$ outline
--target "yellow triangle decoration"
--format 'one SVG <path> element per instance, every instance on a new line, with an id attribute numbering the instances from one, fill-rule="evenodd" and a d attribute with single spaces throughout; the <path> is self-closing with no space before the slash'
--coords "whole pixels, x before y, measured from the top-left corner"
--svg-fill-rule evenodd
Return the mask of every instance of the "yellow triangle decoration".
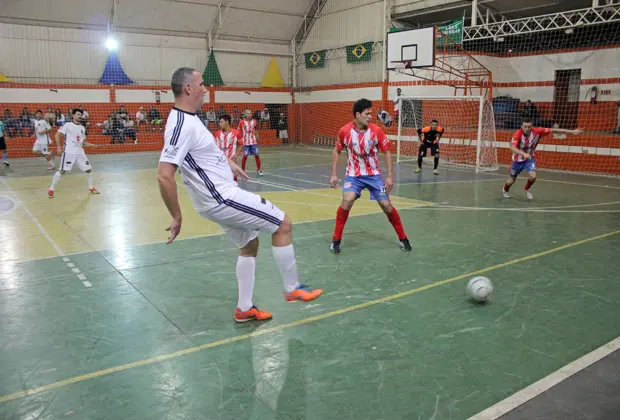
<path id="1" fill-rule="evenodd" d="M 15 81 L 5 76 L 4 74 L 0 73 L 0 83 L 3 82 L 13 82 Z"/>
<path id="2" fill-rule="evenodd" d="M 263 80 L 260 86 L 267 88 L 277 88 L 284 87 L 285 83 L 282 77 L 275 57 L 272 57 Z"/>

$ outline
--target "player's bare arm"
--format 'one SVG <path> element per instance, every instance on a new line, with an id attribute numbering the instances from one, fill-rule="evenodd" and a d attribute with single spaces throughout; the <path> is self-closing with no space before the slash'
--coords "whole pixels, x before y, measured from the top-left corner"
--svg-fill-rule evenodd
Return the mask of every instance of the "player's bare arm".
<path id="1" fill-rule="evenodd" d="M 330 184 L 332 188 L 337 188 L 338 186 L 338 181 L 337 170 L 340 152 L 337 147 L 335 147 L 332 153 L 332 174 L 330 180 Z"/>
<path id="2" fill-rule="evenodd" d="M 228 162 L 231 168 L 233 175 L 233 176 L 243 178 L 241 179 L 247 180 L 249 179 L 248 175 L 240 168 L 234 160 L 236 160 L 239 153 L 238 151 L 236 155 L 233 159 L 229 159 Z"/>
<path id="3" fill-rule="evenodd" d="M 570 130 L 558 128 L 551 128 L 551 133 L 568 134 L 573 135 L 577 135 L 583 133 L 584 130 L 580 128 L 578 128 L 574 130 Z"/>
<path id="4" fill-rule="evenodd" d="M 100 147 L 103 145 L 100 145 L 88 142 L 85 140 L 84 139 L 83 146 L 90 147 Z"/>
<path id="5" fill-rule="evenodd" d="M 57 147 L 57 151 L 59 155 L 62 153 L 61 145 L 60 140 L 61 142 L 61 135 L 60 131 L 57 131 L 55 135 L 55 139 Z"/>
<path id="6" fill-rule="evenodd" d="M 170 236 L 167 243 L 171 244 L 181 231 L 182 217 L 180 206 L 178 200 L 177 187 L 175 178 L 175 174 L 177 169 L 177 165 L 165 162 L 160 162 L 158 166 L 158 182 L 161 196 L 172 218 L 172 220 L 169 226 L 166 230 L 170 232 Z"/>
<path id="7" fill-rule="evenodd" d="M 510 149 L 514 154 L 515 154 L 519 155 L 528 160 L 532 158 L 531 157 L 528 153 L 526 153 L 520 150 L 516 147 L 512 145 L 511 144 Z"/>

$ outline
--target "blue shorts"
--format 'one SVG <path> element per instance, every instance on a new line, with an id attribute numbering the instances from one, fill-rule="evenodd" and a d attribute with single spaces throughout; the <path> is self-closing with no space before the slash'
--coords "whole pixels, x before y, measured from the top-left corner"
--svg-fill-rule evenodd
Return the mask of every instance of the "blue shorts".
<path id="1" fill-rule="evenodd" d="M 381 175 L 376 175 L 374 176 L 347 176 L 344 181 L 343 188 L 343 192 L 355 192 L 358 198 L 359 198 L 363 189 L 367 188 L 370 193 L 370 199 L 380 201 L 387 200 L 388 196 L 383 179 Z"/>
<path id="2" fill-rule="evenodd" d="M 244 146 L 244 156 L 252 155 L 257 156 L 259 155 L 258 147 L 259 146 L 255 144 L 255 145 Z"/>
<path id="3" fill-rule="evenodd" d="M 536 162 L 533 158 L 528 160 L 519 162 L 513 160 L 510 172 L 510 177 L 517 177 L 524 169 L 528 172 L 536 172 Z"/>

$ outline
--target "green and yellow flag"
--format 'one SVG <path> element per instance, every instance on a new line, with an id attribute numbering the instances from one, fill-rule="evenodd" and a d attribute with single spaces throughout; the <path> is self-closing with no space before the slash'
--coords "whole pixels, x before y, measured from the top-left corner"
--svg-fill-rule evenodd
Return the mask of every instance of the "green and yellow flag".
<path id="1" fill-rule="evenodd" d="M 346 47 L 347 57 L 347 62 L 350 63 L 360 62 L 367 61 L 371 61 L 372 57 L 372 52 L 373 42 L 368 42 L 349 46 Z"/>
<path id="2" fill-rule="evenodd" d="M 317 51 L 308 53 L 305 53 L 305 60 L 306 68 L 321 68 L 325 67 L 326 49 L 321 51 Z"/>

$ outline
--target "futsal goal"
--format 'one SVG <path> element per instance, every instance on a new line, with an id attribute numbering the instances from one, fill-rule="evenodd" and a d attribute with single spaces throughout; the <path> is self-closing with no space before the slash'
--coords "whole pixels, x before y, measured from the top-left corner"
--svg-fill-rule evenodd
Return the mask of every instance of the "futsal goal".
<path id="1" fill-rule="evenodd" d="M 425 126 L 429 126 L 434 119 L 444 131 L 439 141 L 439 149 L 442 162 L 455 165 L 474 168 L 476 172 L 497 170 L 499 167 L 497 154 L 495 124 L 492 104 L 488 99 L 478 96 L 457 97 L 453 96 L 427 96 L 407 97 L 399 97 L 399 110 L 397 140 L 397 163 L 417 162 L 420 143 L 419 133 Z"/>
<path id="2" fill-rule="evenodd" d="M 476 172 L 498 170 L 498 163 L 496 134 L 492 100 L 492 73 L 474 57 L 438 28 L 430 27 L 389 33 L 387 39 L 387 70 L 391 71 L 390 78 L 391 90 L 403 90 L 397 97 L 397 163 L 417 162 L 420 144 L 419 132 L 434 120 L 445 130 L 439 142 L 440 159 L 444 163 L 474 168 Z"/>

